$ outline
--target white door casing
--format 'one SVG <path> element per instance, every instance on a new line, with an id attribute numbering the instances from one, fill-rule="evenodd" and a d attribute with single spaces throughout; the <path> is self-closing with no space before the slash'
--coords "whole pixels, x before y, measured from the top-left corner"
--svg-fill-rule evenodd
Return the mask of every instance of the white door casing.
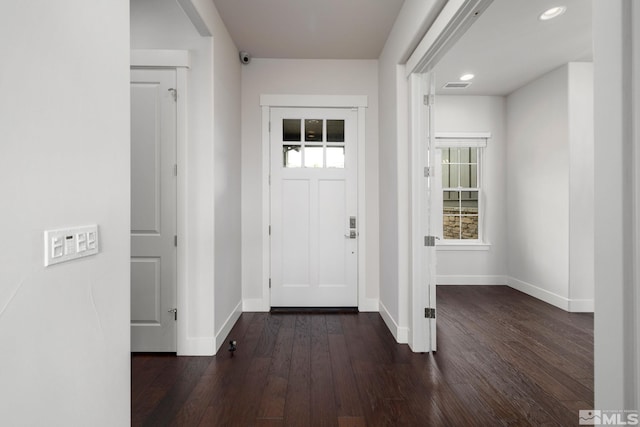
<path id="1" fill-rule="evenodd" d="M 433 219 L 438 213 L 432 209 L 434 200 L 439 194 L 433 190 L 435 163 L 434 100 L 435 102 L 434 77 L 433 73 L 419 74 L 415 73 L 410 76 L 409 86 L 411 103 L 411 179 L 412 183 L 411 206 L 412 233 L 411 238 L 412 251 L 411 322 L 411 333 L 409 339 L 409 345 L 414 352 L 428 352 L 436 350 L 436 267 L 435 238 L 437 234 L 433 227 L 438 222 Z"/>
<path id="2" fill-rule="evenodd" d="M 270 156 L 271 256 L 271 307 L 354 307 L 358 305 L 358 201 L 357 188 L 358 110 L 349 108 L 320 109 L 316 108 L 271 108 Z M 334 126 L 342 126 L 337 139 L 328 137 Z"/>
<path id="3" fill-rule="evenodd" d="M 176 69 L 140 69 L 131 71 L 131 351 L 176 352 L 176 314 L 172 310 L 176 309 L 176 191 Z"/>

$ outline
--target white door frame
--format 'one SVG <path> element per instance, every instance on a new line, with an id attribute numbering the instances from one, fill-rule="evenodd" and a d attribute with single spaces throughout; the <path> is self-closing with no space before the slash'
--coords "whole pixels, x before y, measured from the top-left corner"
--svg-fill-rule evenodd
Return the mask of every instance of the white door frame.
<path id="1" fill-rule="evenodd" d="M 270 238 L 269 234 L 270 216 L 270 188 L 269 184 L 270 174 L 270 108 L 275 107 L 303 108 L 307 107 L 322 108 L 353 108 L 358 110 L 357 139 L 357 168 L 357 185 L 358 199 L 357 203 L 359 227 L 360 233 L 358 237 L 358 307 L 360 311 L 377 311 L 377 307 L 372 307 L 366 297 L 366 223 L 365 190 L 365 112 L 368 105 L 368 96 L 298 95 L 270 95 L 266 94 L 260 96 L 260 104 L 262 111 L 262 244 L 263 259 L 262 268 L 262 309 L 267 312 L 271 307 L 269 286 L 270 264 Z"/>
<path id="2" fill-rule="evenodd" d="M 426 233 L 424 218 L 424 200 L 420 190 L 425 184 L 424 167 L 428 166 L 424 157 L 423 148 L 425 141 L 428 109 L 425 105 L 424 98 L 429 92 L 422 75 L 431 71 L 448 50 L 489 6 L 494 0 L 449 0 L 407 61 L 405 67 L 408 91 L 406 95 L 409 106 L 409 119 L 411 124 L 409 145 L 412 155 L 409 164 L 409 180 L 408 185 L 411 191 L 411 206 L 408 229 L 412 230 L 408 237 L 411 250 L 407 264 L 411 266 L 409 273 L 410 277 L 409 321 L 409 333 L 408 340 L 412 351 L 436 351 L 435 332 L 435 322 L 425 322 L 424 304 L 428 300 L 425 284 L 434 282 L 429 292 L 432 303 L 435 309 L 435 271 L 429 271 L 423 268 L 424 237 Z M 409 189 L 404 190 L 409 194 Z"/>
<path id="3" fill-rule="evenodd" d="M 176 189 L 176 231 L 178 238 L 176 266 L 176 302 L 178 313 L 178 320 L 176 326 L 176 344 L 177 354 L 182 354 L 187 344 L 187 300 L 186 295 L 188 246 L 186 240 L 188 235 L 186 221 L 187 199 L 186 201 L 187 187 L 186 173 L 187 167 L 187 74 L 190 65 L 189 50 L 164 50 L 154 49 L 152 50 L 131 50 L 130 69 L 151 68 L 171 68 L 176 70 L 176 162 L 177 166 Z"/>

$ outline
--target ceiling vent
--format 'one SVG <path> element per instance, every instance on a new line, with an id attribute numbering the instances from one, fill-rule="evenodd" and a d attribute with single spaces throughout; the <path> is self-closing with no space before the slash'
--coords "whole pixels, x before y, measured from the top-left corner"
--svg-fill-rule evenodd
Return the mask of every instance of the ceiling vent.
<path id="1" fill-rule="evenodd" d="M 472 82 L 448 82 L 442 87 L 445 89 L 464 89 L 471 85 Z"/>

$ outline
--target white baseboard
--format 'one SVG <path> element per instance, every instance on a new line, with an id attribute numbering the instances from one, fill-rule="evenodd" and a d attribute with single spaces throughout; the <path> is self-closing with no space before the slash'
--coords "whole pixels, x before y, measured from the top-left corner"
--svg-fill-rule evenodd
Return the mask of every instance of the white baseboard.
<path id="1" fill-rule="evenodd" d="M 585 300 L 572 300 L 529 283 L 511 277 L 507 277 L 507 285 L 526 294 L 534 297 L 564 310 L 570 312 L 594 312 L 594 303 L 593 299 Z"/>
<path id="2" fill-rule="evenodd" d="M 224 323 L 215 337 L 215 351 L 217 352 L 226 339 L 230 332 L 242 313 L 243 302 L 241 300 L 225 321 Z"/>
<path id="3" fill-rule="evenodd" d="M 593 313 L 595 309 L 594 300 L 592 299 L 569 299 L 569 312 L 582 313 Z"/>
<path id="4" fill-rule="evenodd" d="M 436 278 L 437 285 L 507 285 L 507 277 L 500 275 L 438 275 Z"/>
<path id="5" fill-rule="evenodd" d="M 242 312 L 270 312 L 270 307 L 268 303 L 263 300 L 265 299 L 259 298 L 252 299 L 243 299 L 242 304 Z"/>
<path id="6" fill-rule="evenodd" d="M 190 338 L 187 338 L 178 349 L 177 356 L 211 356 L 215 355 L 216 350 L 214 338 L 210 337 L 194 337 Z"/>
<path id="7" fill-rule="evenodd" d="M 409 329 L 408 327 L 399 327 L 393 318 L 382 302 L 379 302 L 379 311 L 381 316 L 397 342 L 403 344 L 408 343 Z"/>
<path id="8" fill-rule="evenodd" d="M 363 298 L 360 302 L 358 309 L 361 312 L 376 312 L 380 311 L 380 307 L 379 300 L 376 298 Z"/>

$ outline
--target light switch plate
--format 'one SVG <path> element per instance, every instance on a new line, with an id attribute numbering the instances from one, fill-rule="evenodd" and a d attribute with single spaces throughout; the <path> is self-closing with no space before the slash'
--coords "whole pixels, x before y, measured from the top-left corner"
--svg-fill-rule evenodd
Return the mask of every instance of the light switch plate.
<path id="1" fill-rule="evenodd" d="M 85 226 L 53 230 L 48 230 L 44 232 L 44 265 L 48 266 L 68 261 L 75 259 L 97 254 L 99 250 L 98 225 Z"/>

